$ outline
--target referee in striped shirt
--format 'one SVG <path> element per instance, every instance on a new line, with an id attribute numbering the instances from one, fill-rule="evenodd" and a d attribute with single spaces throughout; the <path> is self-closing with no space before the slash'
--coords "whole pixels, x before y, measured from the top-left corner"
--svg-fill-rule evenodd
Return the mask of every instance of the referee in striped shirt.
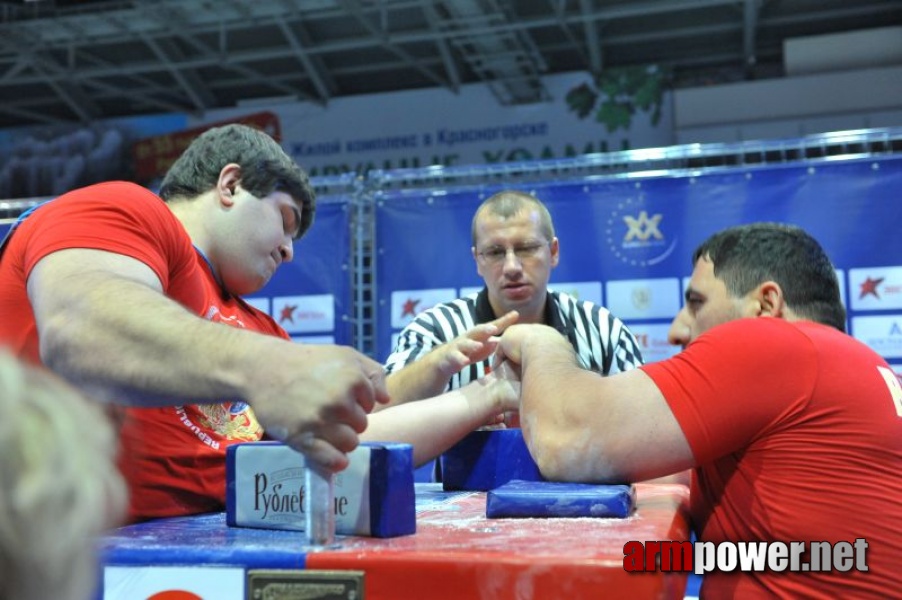
<path id="1" fill-rule="evenodd" d="M 485 282 L 485 288 L 478 293 L 440 304 L 421 313 L 402 330 L 397 344 L 385 365 L 391 405 L 433 396 L 462 386 L 481 377 L 488 371 L 497 336 L 513 323 L 542 323 L 555 328 L 570 341 L 583 367 L 605 375 L 631 370 L 643 363 L 638 343 L 624 323 L 603 307 L 547 289 L 550 272 L 559 262 L 559 244 L 548 209 L 537 198 L 524 192 L 508 190 L 495 194 L 480 205 L 472 221 L 473 254 L 478 272 Z"/>

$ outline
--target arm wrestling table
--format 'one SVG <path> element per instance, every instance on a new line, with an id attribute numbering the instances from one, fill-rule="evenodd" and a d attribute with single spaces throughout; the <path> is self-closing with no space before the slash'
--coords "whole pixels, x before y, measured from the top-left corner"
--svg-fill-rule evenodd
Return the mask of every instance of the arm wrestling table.
<path id="1" fill-rule="evenodd" d="M 688 487 L 668 484 L 637 484 L 636 513 L 625 519 L 591 518 L 496 519 L 485 518 L 485 492 L 443 492 L 440 484 L 416 484 L 417 534 L 387 539 L 339 536 L 334 547 L 313 550 L 305 545 L 304 532 L 227 527 L 224 513 L 159 520 L 123 527 L 102 538 L 99 545 L 103 576 L 99 599 L 207 600 L 303 598 L 352 598 L 369 600 L 534 599 L 621 597 L 640 598 L 683 598 L 687 573 L 630 573 L 623 570 L 623 545 L 628 541 L 688 540 Z M 358 572 L 360 588 L 352 590 L 327 575 L 320 587 L 296 596 L 280 577 L 293 572 L 311 575 L 317 572 Z"/>

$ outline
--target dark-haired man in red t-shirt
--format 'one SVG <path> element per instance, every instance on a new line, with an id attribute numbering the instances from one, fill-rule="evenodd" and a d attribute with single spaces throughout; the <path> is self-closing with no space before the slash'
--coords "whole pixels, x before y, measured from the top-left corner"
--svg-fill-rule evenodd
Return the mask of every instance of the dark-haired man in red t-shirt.
<path id="1" fill-rule="evenodd" d="M 521 423 L 527 443 L 543 474 L 553 480 L 597 482 L 639 481 L 692 468 L 691 514 L 701 542 L 782 542 L 805 550 L 800 559 L 809 561 L 812 541 L 856 549 L 854 561 L 840 561 L 843 568 L 780 570 L 753 572 L 715 570 L 705 575 L 701 595 L 716 598 L 824 597 L 829 598 L 881 598 L 902 594 L 902 573 L 896 563 L 902 552 L 902 389 L 890 367 L 877 353 L 845 333 L 845 314 L 834 269 L 820 245 L 800 228 L 777 224 L 762 223 L 730 228 L 711 237 L 696 250 L 685 305 L 671 326 L 670 340 L 685 347 L 680 355 L 603 379 L 581 370 L 571 350 L 553 330 L 534 325 L 512 326 L 501 338 L 498 354 L 520 365 L 522 381 Z"/>
<path id="2" fill-rule="evenodd" d="M 158 196 L 132 183 L 110 182 L 72 191 L 42 205 L 17 225 L 3 247 L 0 268 L 0 343 L 32 362 L 41 362 L 97 396 L 142 407 L 177 406 L 187 403 L 235 401 L 248 403 L 270 435 L 304 452 L 310 461 L 328 472 L 343 469 L 375 403 L 387 401 L 381 365 L 348 347 L 299 345 L 237 327 L 222 327 L 206 314 L 212 305 L 195 248 L 200 248 L 217 268 L 216 277 L 230 294 L 238 296 L 265 283 L 283 260 L 291 260 L 293 240 L 309 228 L 314 214 L 314 194 L 305 173 L 268 134 L 239 124 L 210 129 L 195 140 L 167 173 Z"/>
<path id="3" fill-rule="evenodd" d="M 298 449 L 323 470 L 336 471 L 347 466 L 347 454 L 363 439 L 413 443 L 413 460 L 419 464 L 437 455 L 474 428 L 493 421 L 517 399 L 509 382 L 492 377 L 449 396 L 398 407 L 367 420 L 375 403 L 387 401 L 381 365 L 348 347 L 294 344 L 272 319 L 240 298 L 263 287 L 282 262 L 293 259 L 293 240 L 307 232 L 313 220 L 315 201 L 307 176 L 269 135 L 246 126 L 232 125 L 210 129 L 195 140 L 167 172 L 158 195 L 128 182 L 109 182 L 75 190 L 42 205 L 19 221 L 0 249 L 0 342 L 31 362 L 41 362 L 100 397 L 128 406 L 122 410 L 120 467 L 131 489 L 131 519 L 184 515 L 222 509 L 225 495 L 225 452 L 230 444 L 261 439 L 263 432 Z"/>

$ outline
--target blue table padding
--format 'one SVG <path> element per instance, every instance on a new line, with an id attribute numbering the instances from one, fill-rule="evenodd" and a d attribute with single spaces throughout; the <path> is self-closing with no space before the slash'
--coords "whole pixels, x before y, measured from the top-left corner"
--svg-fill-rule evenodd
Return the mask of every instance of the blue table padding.
<path id="1" fill-rule="evenodd" d="M 100 541 L 99 553 L 102 563 L 108 565 L 235 565 L 250 568 L 271 568 L 300 569 L 305 568 L 308 550 L 305 535 L 300 532 L 227 527 L 225 513 L 214 513 L 183 517 L 155 520 L 123 527 L 107 534 Z"/>
<path id="2" fill-rule="evenodd" d="M 637 509 L 630 519 L 486 519 L 486 492 L 444 492 L 439 483 L 416 485 L 417 534 L 386 539 L 358 536 L 337 536 L 334 548 L 307 547 L 304 531 L 228 527 L 224 513 L 156 520 L 117 529 L 98 539 L 102 570 L 111 567 L 140 570 L 146 567 L 226 567 L 250 570 L 287 569 L 365 571 L 366 600 L 458 600 L 462 598 L 489 598 L 507 600 L 525 597 L 522 590 L 527 588 L 529 598 L 682 598 L 686 573 L 647 573 L 640 577 L 622 570 L 623 546 L 628 540 L 688 540 L 688 487 L 679 485 L 637 484 Z M 198 569 L 198 578 L 216 577 L 215 569 Z M 128 600 L 149 597 L 135 594 Z"/>
<path id="3" fill-rule="evenodd" d="M 296 569 L 306 568 L 307 553 L 324 550 L 307 546 L 305 533 L 301 531 L 235 527 L 228 526 L 225 511 L 181 517 L 160 519 L 124 526 L 105 534 L 99 541 L 100 562 L 105 565 L 121 566 L 140 565 L 207 565 L 242 566 L 247 568 Z M 439 483 L 416 485 L 413 507 L 415 512 L 442 512 L 456 514 L 453 502 L 469 495 L 443 492 Z M 356 537 L 337 535 L 335 546 L 352 545 Z"/>
<path id="4" fill-rule="evenodd" d="M 606 485 L 513 480 L 487 493 L 486 516 L 490 518 L 517 517 L 521 518 L 542 517 L 608 517 L 623 518 L 628 516 L 633 512 L 635 505 L 635 491 L 632 485 Z"/>
<path id="5" fill-rule="evenodd" d="M 370 483 L 370 527 L 372 537 L 393 537 L 414 534 L 416 530 L 416 503 L 413 473 L 414 472 L 412 446 L 408 444 L 392 443 L 363 443 L 379 450 L 371 454 L 372 477 Z M 388 474 L 384 477 L 378 474 Z"/>
<path id="6" fill-rule="evenodd" d="M 475 431 L 468 435 L 441 456 L 441 466 L 443 489 L 450 490 L 486 491 L 494 489 L 514 479 L 533 481 L 540 481 L 544 480 L 529 452 L 519 428 L 508 429 Z"/>

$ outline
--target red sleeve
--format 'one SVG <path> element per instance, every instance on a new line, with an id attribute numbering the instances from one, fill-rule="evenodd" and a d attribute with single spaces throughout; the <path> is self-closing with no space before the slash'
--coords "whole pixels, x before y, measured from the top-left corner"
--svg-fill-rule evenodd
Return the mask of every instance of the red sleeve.
<path id="1" fill-rule="evenodd" d="M 103 250 L 131 257 L 143 262 L 157 274 L 165 290 L 169 289 L 173 274 L 193 267 L 194 257 L 189 238 L 178 221 L 160 198 L 145 188 L 125 182 L 109 182 L 73 191 L 43 205 L 21 225 L 34 227 L 25 255 L 25 268 L 26 276 L 41 259 L 58 250 L 80 248 Z"/>
<path id="2" fill-rule="evenodd" d="M 750 445 L 752 441 L 776 427 L 789 415 L 797 412 L 809 402 L 816 382 L 817 358 L 810 339 L 792 324 L 780 319 L 762 318 L 747 318 L 730 322 L 711 329 L 691 343 L 684 351 L 669 359 L 640 367 L 652 379 L 661 391 L 680 425 L 698 463 L 703 464 Z"/>

